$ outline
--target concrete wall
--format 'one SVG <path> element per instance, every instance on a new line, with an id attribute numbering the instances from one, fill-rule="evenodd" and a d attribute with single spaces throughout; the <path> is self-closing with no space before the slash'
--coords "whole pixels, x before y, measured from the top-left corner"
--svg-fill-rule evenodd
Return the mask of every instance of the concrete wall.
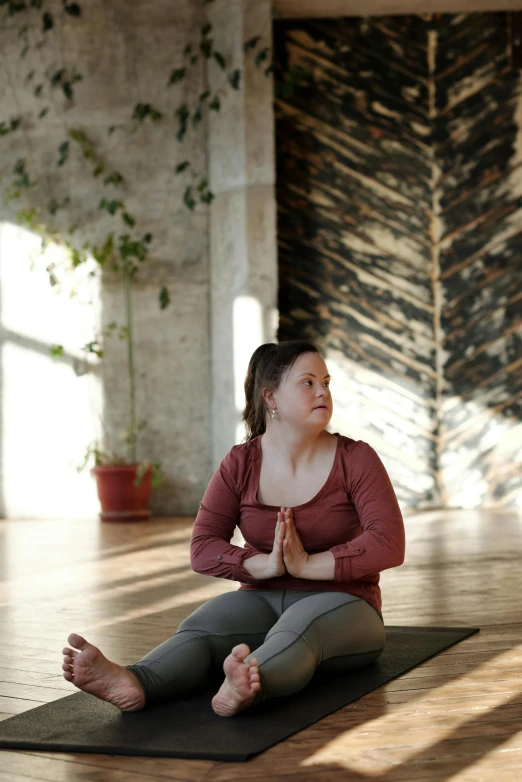
<path id="1" fill-rule="evenodd" d="M 67 17 L 47 33 L 48 43 L 38 51 L 34 45 L 39 37 L 40 15 L 33 11 L 29 27 L 31 48 L 21 61 L 19 32 L 27 15 L 7 16 L 3 7 L 0 36 L 0 121 L 22 114 L 25 128 L 0 139 L 0 172 L 3 186 L 10 180 L 13 162 L 23 156 L 38 186 L 30 199 L 45 208 L 51 198 L 71 197 L 71 207 L 61 220 L 64 227 L 80 216 L 87 238 L 104 236 L 113 224 L 98 208 L 100 184 L 88 176 L 88 163 L 73 153 L 58 175 L 57 150 L 69 127 L 81 127 L 96 142 L 103 155 L 128 180 L 127 206 L 138 219 L 137 230 L 154 234 L 151 255 L 136 279 L 134 295 L 138 418 L 149 421 L 140 439 L 138 458 L 162 459 L 167 479 L 153 494 L 151 506 L 156 515 L 194 514 L 214 468 L 212 450 L 212 371 L 208 207 L 200 205 L 191 214 L 181 202 L 186 180 L 174 174 L 175 165 L 187 156 L 203 175 L 207 170 L 207 123 L 190 130 L 182 146 L 176 139 L 175 107 L 184 100 L 193 102 L 208 82 L 204 61 L 195 66 L 189 79 L 168 89 L 165 85 L 173 68 L 181 64 L 183 49 L 189 41 L 198 44 L 206 10 L 200 1 L 186 0 L 123 3 L 95 0 L 82 4 L 82 19 Z M 2 361 L 2 492 L 0 517 L 88 517 L 98 512 L 94 483 L 87 471 L 78 476 L 75 469 L 89 441 L 102 430 L 100 418 L 113 440 L 128 422 L 127 343 L 114 337 L 105 342 L 105 359 L 85 364 L 81 347 L 113 321 L 123 324 L 123 289 L 106 279 L 80 285 L 85 304 L 76 308 L 67 295 L 57 296 L 49 284 L 42 259 L 36 257 L 36 272 L 29 271 L 29 254 L 35 238 L 15 227 L 15 213 L 24 203 L 16 202 L 0 206 L 1 321 Z M 85 78 L 75 86 L 77 100 L 69 107 L 58 89 L 39 102 L 33 95 L 34 83 L 23 80 L 31 69 L 75 67 Z M 111 125 L 128 121 L 137 102 L 150 102 L 165 113 L 162 123 L 145 123 L 133 133 L 107 132 Z M 161 312 L 157 295 L 163 284 L 169 288 L 171 305 Z M 50 344 L 63 344 L 65 354 L 55 363 L 47 356 Z M 47 104 L 51 108 L 45 119 L 35 121 L 35 112 Z M 233 39 L 244 32 L 241 26 L 231 32 Z"/>

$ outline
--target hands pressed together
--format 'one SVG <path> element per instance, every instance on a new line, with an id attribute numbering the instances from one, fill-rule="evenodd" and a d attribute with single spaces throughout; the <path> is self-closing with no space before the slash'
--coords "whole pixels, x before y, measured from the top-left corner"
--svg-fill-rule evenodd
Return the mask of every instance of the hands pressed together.
<path id="1" fill-rule="evenodd" d="M 273 572 L 273 576 L 281 576 L 286 572 L 295 577 L 302 577 L 310 555 L 305 551 L 300 537 L 295 526 L 292 509 L 282 506 L 281 510 L 278 515 L 275 531 L 273 550 L 269 556 L 270 568 Z"/>
<path id="2" fill-rule="evenodd" d="M 282 576 L 287 573 L 296 578 L 312 580 L 335 580 L 335 558 L 331 551 L 321 552 L 309 555 L 305 550 L 299 534 L 296 528 L 292 509 L 283 506 L 278 514 L 275 528 L 273 548 L 270 554 L 258 554 L 244 560 L 244 567 L 255 580 L 265 580 Z M 253 548 L 247 543 L 244 548 Z"/>

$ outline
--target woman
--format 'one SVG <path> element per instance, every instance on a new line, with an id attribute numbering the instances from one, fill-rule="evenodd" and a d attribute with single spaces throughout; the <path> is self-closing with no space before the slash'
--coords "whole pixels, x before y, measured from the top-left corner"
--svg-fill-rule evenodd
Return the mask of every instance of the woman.
<path id="1" fill-rule="evenodd" d="M 303 689 L 317 670 L 340 671 L 369 664 L 381 656 L 386 640 L 380 600 L 379 571 L 403 564 L 405 543 L 403 520 L 392 485 L 383 464 L 371 445 L 325 431 L 333 413 L 327 366 L 314 344 L 307 341 L 294 340 L 261 345 L 252 355 L 245 382 L 246 404 L 242 417 L 247 429 L 247 441 L 230 449 L 207 487 L 194 523 L 190 550 L 192 570 L 207 575 L 240 581 L 239 590 L 219 595 L 203 604 L 181 623 L 175 635 L 134 664 L 124 667 L 107 660 L 98 649 L 77 634 L 71 634 L 64 652 L 63 675 L 68 681 L 125 711 L 136 711 L 148 704 L 180 697 L 205 680 L 216 666 L 223 666 L 226 677 L 211 703 L 219 716 L 230 716 L 270 698 L 289 695 Z M 246 540 L 245 548 L 229 544 L 237 524 Z"/>

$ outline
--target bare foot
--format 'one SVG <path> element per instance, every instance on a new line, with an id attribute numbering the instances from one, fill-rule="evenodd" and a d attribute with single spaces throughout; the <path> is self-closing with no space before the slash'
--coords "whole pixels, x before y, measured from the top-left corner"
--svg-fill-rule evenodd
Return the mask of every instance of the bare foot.
<path id="1" fill-rule="evenodd" d="M 97 647 L 89 643 L 82 637 L 76 634 L 70 634 L 67 642 L 81 651 L 67 647 L 63 648 L 64 660 L 62 667 L 64 678 L 72 683 L 80 689 L 114 705 L 124 711 L 139 711 L 145 706 L 145 694 L 134 674 L 126 668 L 108 660 Z"/>
<path id="2" fill-rule="evenodd" d="M 252 658 L 248 663 L 243 662 L 250 652 L 249 647 L 245 644 L 241 644 L 234 647 L 224 663 L 224 670 L 226 677 L 220 689 L 212 700 L 212 709 L 220 716 L 232 716 L 251 705 L 260 687 L 259 675 L 256 658 Z"/>

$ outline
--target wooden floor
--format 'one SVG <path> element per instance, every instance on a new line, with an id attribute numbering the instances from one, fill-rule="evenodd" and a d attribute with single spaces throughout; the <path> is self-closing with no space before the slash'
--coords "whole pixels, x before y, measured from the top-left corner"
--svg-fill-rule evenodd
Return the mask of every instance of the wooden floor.
<path id="1" fill-rule="evenodd" d="M 429 780 L 522 781 L 522 517 L 510 511 L 434 511 L 406 517 L 407 549 L 405 565 L 381 574 L 385 625 L 478 626 L 482 631 L 244 764 L 77 753 L 0 751 L 0 782 L 20 780 L 135 782 L 158 780 L 204 780 L 210 782 L 246 779 L 321 782 L 384 782 Z M 155 519 L 142 524 L 110 525 L 94 519 L 85 521 L 0 521 L 1 613 L 0 658 L 0 716 L 1 720 L 77 691 L 61 675 L 61 651 L 71 630 L 85 635 L 115 661 L 129 665 L 173 633 L 181 619 L 211 596 L 238 588 L 236 583 L 197 575 L 190 570 L 188 547 L 192 519 Z"/>

